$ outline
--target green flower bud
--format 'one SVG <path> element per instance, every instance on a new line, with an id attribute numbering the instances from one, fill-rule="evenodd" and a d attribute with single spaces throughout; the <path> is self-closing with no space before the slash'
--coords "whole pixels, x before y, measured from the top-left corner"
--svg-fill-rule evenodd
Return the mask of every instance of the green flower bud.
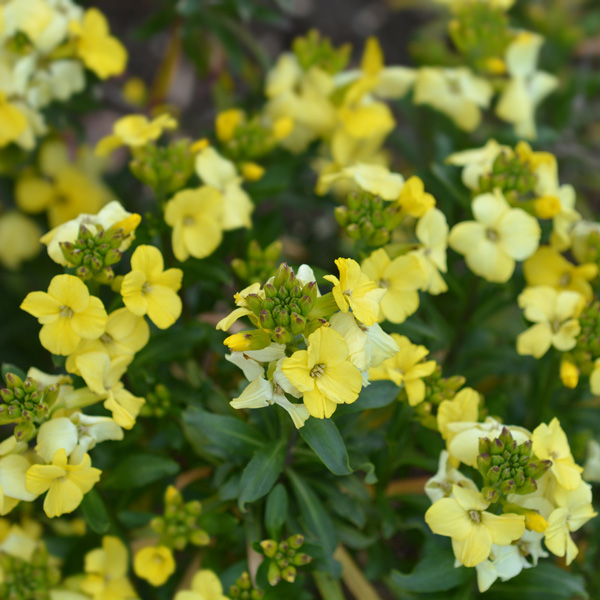
<path id="1" fill-rule="evenodd" d="M 292 562 L 295 566 L 302 566 L 308 564 L 312 561 L 312 557 L 305 553 L 298 553 L 293 557 Z"/>
<path id="2" fill-rule="evenodd" d="M 245 302 L 248 307 L 253 313 L 257 315 L 263 307 L 263 299 L 256 294 L 250 294 L 245 297 Z"/>
<path id="3" fill-rule="evenodd" d="M 270 312 L 266 310 L 261 310 L 259 316 L 259 320 L 260 324 L 263 329 L 269 330 L 276 329 L 277 325 Z"/>
<path id="4" fill-rule="evenodd" d="M 278 548 L 277 542 L 273 540 L 264 540 L 259 543 L 264 554 L 269 558 L 273 558 L 277 552 Z"/>
<path id="5" fill-rule="evenodd" d="M 491 458 L 489 454 L 484 453 L 477 456 L 477 468 L 481 475 L 485 477 L 487 474 L 491 466 Z"/>
<path id="6" fill-rule="evenodd" d="M 504 445 L 500 439 L 498 438 L 497 438 L 490 442 L 490 453 L 492 456 L 495 455 L 501 455 L 504 451 Z"/>
<path id="7" fill-rule="evenodd" d="M 297 571 L 295 567 L 291 565 L 290 565 L 286 567 L 281 571 L 281 576 L 283 579 L 289 583 L 293 583 L 295 580 L 297 573 Z"/>
<path id="8" fill-rule="evenodd" d="M 346 226 L 348 222 L 348 208 L 345 206 L 337 206 L 334 210 L 334 215 L 338 223 L 342 228 Z"/>
<path id="9" fill-rule="evenodd" d="M 495 502 L 499 499 L 499 495 L 498 490 L 493 487 L 489 486 L 484 486 L 481 491 L 483 498 L 487 501 L 491 503 Z"/>
<path id="10" fill-rule="evenodd" d="M 210 537 L 208 533 L 203 530 L 197 529 L 190 534 L 190 542 L 197 546 L 204 546 L 210 544 Z"/>
<path id="11" fill-rule="evenodd" d="M 14 390 L 18 388 L 22 388 L 23 382 L 18 375 L 13 373 L 9 372 L 5 376 L 6 382 L 9 390 Z"/>
<path id="12" fill-rule="evenodd" d="M 290 330 L 293 335 L 300 335 L 304 331 L 306 324 L 306 319 L 296 313 L 292 313 L 290 321 Z"/>
<path id="13" fill-rule="evenodd" d="M 487 477 L 490 483 L 494 484 L 500 481 L 501 477 L 501 471 L 499 467 L 497 466 L 493 466 L 488 470 L 487 475 Z"/>
<path id="14" fill-rule="evenodd" d="M 268 568 L 267 577 L 269 584 L 273 586 L 277 585 L 281 580 L 281 572 L 276 562 L 275 561 L 271 561 Z"/>

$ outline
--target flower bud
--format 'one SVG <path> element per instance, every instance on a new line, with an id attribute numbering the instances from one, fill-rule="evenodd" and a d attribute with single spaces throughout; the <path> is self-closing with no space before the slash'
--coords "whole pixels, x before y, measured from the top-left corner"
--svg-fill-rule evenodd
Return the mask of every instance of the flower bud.
<path id="1" fill-rule="evenodd" d="M 481 475 L 485 477 L 487 473 L 491 466 L 491 458 L 489 454 L 484 453 L 477 456 L 477 468 Z"/>
<path id="2" fill-rule="evenodd" d="M 297 571 L 295 567 L 291 565 L 290 565 L 286 567 L 281 571 L 281 576 L 283 579 L 289 583 L 293 583 L 295 580 L 297 573 Z"/>
<path id="3" fill-rule="evenodd" d="M 269 558 L 273 558 L 277 552 L 278 548 L 277 542 L 273 540 L 267 539 L 269 540 L 264 540 L 260 542 L 261 548 L 265 556 Z"/>
<path id="4" fill-rule="evenodd" d="M 278 565 L 275 561 L 271 561 L 268 568 L 267 577 L 269 584 L 273 586 L 277 585 L 281 580 L 281 572 Z"/>

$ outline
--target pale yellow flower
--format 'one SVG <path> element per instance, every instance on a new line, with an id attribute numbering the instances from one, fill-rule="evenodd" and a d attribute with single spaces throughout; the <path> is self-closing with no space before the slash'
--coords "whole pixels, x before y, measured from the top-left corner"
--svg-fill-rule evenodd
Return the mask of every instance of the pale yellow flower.
<path id="1" fill-rule="evenodd" d="M 435 206 L 435 198 L 430 194 L 425 192 L 423 180 L 416 176 L 412 176 L 407 180 L 402 188 L 398 199 L 398 203 L 404 212 L 413 217 L 418 218 L 422 217 Z"/>
<path id="2" fill-rule="evenodd" d="M 443 400 L 438 407 L 437 418 L 437 424 L 442 438 L 451 441 L 454 433 L 449 427 L 449 423 L 464 422 L 477 422 L 479 405 L 481 399 L 480 394 L 471 388 L 464 388 L 457 393 L 452 400 Z"/>
<path id="3" fill-rule="evenodd" d="M 36 222 L 30 218 L 17 211 L 11 211 L 0 215 L 0 263 L 7 268 L 14 270 L 18 269 L 23 261 L 27 261 L 34 258 L 38 255 L 42 247 L 39 240 L 43 232 Z"/>
<path id="4" fill-rule="evenodd" d="M 478 195 L 473 201 L 472 208 L 476 220 L 461 222 L 454 226 L 450 232 L 449 243 L 452 248 L 465 256 L 466 263 L 473 272 L 489 281 L 502 283 L 509 280 L 515 268 L 515 262 L 524 260 L 533 254 L 538 247 L 541 231 L 538 221 L 521 209 L 512 209 L 500 191 Z"/>
<path id="5" fill-rule="evenodd" d="M 578 318 L 585 304 L 584 298 L 577 292 L 565 291 L 559 292 L 553 288 L 546 286 L 527 287 L 518 298 L 519 306 L 524 309 L 524 314 L 527 319 L 535 324 L 527 330 L 519 335 L 517 339 L 517 350 L 519 354 L 533 356 L 540 359 L 552 346 L 561 351 L 568 351 L 575 347 L 580 328 Z"/>
<path id="6" fill-rule="evenodd" d="M 489 505 L 480 493 L 454 485 L 452 489 L 453 497 L 440 499 L 429 508 L 425 515 L 425 520 L 434 533 L 452 538 L 454 552 L 458 560 L 467 567 L 473 567 L 486 560 L 489 556 L 492 548 L 492 544 L 507 545 L 521 537 L 525 530 L 524 516 L 512 513 L 497 515 L 490 513 L 485 510 Z"/>
<path id="7" fill-rule="evenodd" d="M 332 292 L 337 305 L 342 312 L 347 312 L 351 309 L 356 318 L 367 326 L 373 325 L 377 321 L 379 313 L 379 303 L 386 293 L 386 289 L 378 288 L 376 282 L 372 281 L 367 274 L 362 272 L 359 264 L 352 259 L 338 258 L 335 263 L 339 271 L 340 279 L 333 275 L 327 275 L 323 278 L 334 284 Z"/>
<path id="8" fill-rule="evenodd" d="M 444 293 L 448 288 L 441 274 L 447 272 L 448 225 L 444 214 L 436 208 L 432 208 L 419 219 L 416 226 L 415 234 L 419 242 L 419 248 L 411 253 L 419 258 L 426 275 L 425 281 L 421 289 L 433 295 Z"/>
<path id="9" fill-rule="evenodd" d="M 386 319 L 393 323 L 402 323 L 405 319 L 416 311 L 419 305 L 419 297 L 418 290 L 425 286 L 427 281 L 427 274 L 422 262 L 415 254 L 404 255 L 391 260 L 385 250 L 381 248 L 372 253 L 370 257 L 364 260 L 362 264 L 363 272 L 368 279 L 374 281 L 376 285 L 383 289 L 385 293 L 379 303 L 380 314 L 382 321 Z"/>
<path id="10" fill-rule="evenodd" d="M 134 559 L 134 569 L 137 576 L 146 580 L 152 585 L 156 587 L 163 585 L 175 570 L 176 566 L 172 551 L 168 547 L 162 546 L 149 546 L 137 552 Z"/>

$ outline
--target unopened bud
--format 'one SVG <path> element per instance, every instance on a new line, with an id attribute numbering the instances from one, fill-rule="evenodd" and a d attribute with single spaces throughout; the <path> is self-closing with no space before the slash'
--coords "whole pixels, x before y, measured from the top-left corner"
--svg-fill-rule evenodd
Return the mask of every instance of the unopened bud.
<path id="1" fill-rule="evenodd" d="M 273 558 L 277 552 L 278 548 L 277 542 L 273 540 L 264 540 L 259 543 L 264 554 L 269 558 Z"/>

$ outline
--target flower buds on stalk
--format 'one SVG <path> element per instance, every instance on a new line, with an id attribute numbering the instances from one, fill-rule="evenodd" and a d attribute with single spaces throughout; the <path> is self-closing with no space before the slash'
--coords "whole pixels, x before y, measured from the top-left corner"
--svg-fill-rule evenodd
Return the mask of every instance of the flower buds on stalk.
<path id="1" fill-rule="evenodd" d="M 232 260 L 231 266 L 235 273 L 241 280 L 250 284 L 257 282 L 265 281 L 270 275 L 275 268 L 280 256 L 282 247 L 281 242 L 277 241 L 271 243 L 263 250 L 255 239 L 249 243 L 248 247 L 246 260 L 236 258 Z"/>
<path id="2" fill-rule="evenodd" d="M 260 600 L 264 595 L 264 591 L 259 590 L 254 587 L 248 573 L 244 572 L 236 581 L 234 585 L 230 587 L 228 596 L 233 600 Z"/>
<path id="3" fill-rule="evenodd" d="M 270 585 L 275 586 L 283 579 L 290 583 L 294 583 L 297 573 L 297 567 L 310 563 L 312 559 L 308 554 L 298 552 L 304 543 L 304 537 L 300 534 L 296 534 L 291 536 L 285 540 L 278 543 L 273 540 L 264 540 L 256 545 L 256 550 L 262 553 L 270 562 L 268 567 L 267 576 Z"/>
<path id="4" fill-rule="evenodd" d="M 494 502 L 502 497 L 512 493 L 523 495 L 533 493 L 537 488 L 536 479 L 542 476 L 550 467 L 552 463 L 548 460 L 541 461 L 532 455 L 532 443 L 529 439 L 518 446 L 508 429 L 504 427 L 499 437 L 492 440 L 482 437 L 479 442 L 479 454 L 477 458 L 477 468 L 484 479 L 484 486 L 481 491 L 487 501 Z"/>

